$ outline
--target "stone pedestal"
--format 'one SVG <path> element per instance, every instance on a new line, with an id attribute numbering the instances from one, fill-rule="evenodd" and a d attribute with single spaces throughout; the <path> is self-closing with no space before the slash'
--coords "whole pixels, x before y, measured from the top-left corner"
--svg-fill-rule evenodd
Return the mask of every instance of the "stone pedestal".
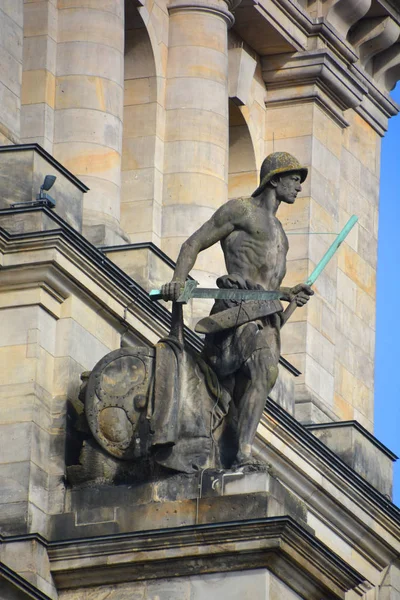
<path id="1" fill-rule="evenodd" d="M 344 598 L 345 591 L 358 585 L 363 579 L 314 538 L 312 529 L 306 524 L 307 512 L 305 505 L 280 484 L 276 478 L 266 471 L 253 473 L 204 471 L 192 476 L 176 475 L 162 481 L 119 489 L 102 487 L 72 490 L 67 501 L 70 512 L 53 517 L 51 536 L 56 542 L 52 543 L 49 553 L 53 574 L 61 599 L 90 599 L 90 588 L 96 587 L 96 592 L 108 591 L 109 597 L 121 600 L 137 594 L 150 599 L 155 594 L 163 600 L 170 598 L 205 600 L 211 598 L 290 600 L 305 598 L 312 600 Z M 82 589 L 82 580 L 88 589 Z"/>

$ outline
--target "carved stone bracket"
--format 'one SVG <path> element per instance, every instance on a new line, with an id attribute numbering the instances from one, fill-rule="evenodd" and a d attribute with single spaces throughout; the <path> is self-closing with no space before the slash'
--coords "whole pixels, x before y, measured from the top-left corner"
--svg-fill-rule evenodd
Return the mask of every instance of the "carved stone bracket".
<path id="1" fill-rule="evenodd" d="M 374 78 L 378 84 L 385 88 L 386 91 L 391 91 L 394 87 L 400 78 L 400 43 L 397 43 L 392 46 L 377 56 L 374 61 Z"/>
<path id="2" fill-rule="evenodd" d="M 355 29 L 351 33 L 349 37 L 350 43 L 358 50 L 361 63 L 368 73 L 373 74 L 373 58 L 377 55 L 390 47 L 398 40 L 400 32 L 400 26 L 390 17 L 382 17 L 378 18 L 370 18 L 362 19 Z"/>
<path id="3" fill-rule="evenodd" d="M 328 9 L 326 13 L 326 19 L 345 37 L 346 37 L 351 27 L 361 19 L 368 11 L 371 5 L 372 0 L 330 0 L 326 4 L 328 5 Z"/>

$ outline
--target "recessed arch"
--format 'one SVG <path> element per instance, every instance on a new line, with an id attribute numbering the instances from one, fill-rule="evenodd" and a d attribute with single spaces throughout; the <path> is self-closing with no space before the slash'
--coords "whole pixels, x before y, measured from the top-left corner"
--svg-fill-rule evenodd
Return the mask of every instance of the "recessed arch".
<path id="1" fill-rule="evenodd" d="M 133 242 L 144 241 L 159 241 L 153 237 L 158 231 L 159 211 L 155 205 L 160 184 L 161 175 L 156 164 L 157 150 L 160 140 L 158 135 L 160 108 L 158 101 L 158 83 L 156 63 L 149 33 L 138 9 L 132 2 L 125 2 L 124 108 L 123 125 L 121 217 L 121 226 Z"/>
<path id="2" fill-rule="evenodd" d="M 230 100 L 229 103 L 229 150 L 228 173 L 228 197 L 231 198 L 251 195 L 257 186 L 257 174 L 255 154 L 251 137 L 247 124 L 239 108 Z"/>

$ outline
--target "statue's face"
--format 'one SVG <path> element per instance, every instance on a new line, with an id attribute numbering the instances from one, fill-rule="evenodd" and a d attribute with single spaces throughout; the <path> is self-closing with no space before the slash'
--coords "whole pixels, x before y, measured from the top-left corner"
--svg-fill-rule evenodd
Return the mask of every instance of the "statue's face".
<path id="1" fill-rule="evenodd" d="M 295 202 L 297 195 L 302 189 L 301 184 L 301 176 L 300 172 L 293 172 L 284 174 L 277 178 L 275 185 L 276 192 L 276 196 L 279 201 L 291 204 Z"/>

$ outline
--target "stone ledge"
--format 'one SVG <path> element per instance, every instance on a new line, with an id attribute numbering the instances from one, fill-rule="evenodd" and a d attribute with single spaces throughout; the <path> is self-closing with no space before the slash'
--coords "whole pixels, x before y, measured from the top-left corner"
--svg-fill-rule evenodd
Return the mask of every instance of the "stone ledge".
<path id="1" fill-rule="evenodd" d="M 64 540 L 68 539 L 145 530 L 153 530 L 206 523 L 220 523 L 232 520 L 278 516 L 290 516 L 308 530 L 306 506 L 288 490 L 272 475 L 265 471 L 248 473 L 229 471 L 207 470 L 194 475 L 179 474 L 156 481 L 140 484 L 113 486 L 96 486 L 70 490 L 66 503 L 68 512 L 51 517 L 50 539 Z"/>
<path id="2" fill-rule="evenodd" d="M 196 574 L 235 571 L 266 567 L 301 596 L 310 600 L 331 600 L 344 599 L 347 590 L 360 590 L 364 588 L 364 578 L 292 519 L 287 517 L 276 517 L 248 520 L 232 521 L 225 524 L 201 525 L 163 530 L 52 543 L 48 545 L 53 577 L 58 588 L 78 588 L 84 580 L 86 586 L 183 576 Z"/>
<path id="3" fill-rule="evenodd" d="M 273 401 L 268 398 L 261 426 L 271 427 L 275 430 L 279 430 L 279 435 L 285 444 L 296 450 L 301 448 L 306 454 L 312 464 L 317 465 L 321 460 L 324 476 L 328 473 L 326 466 L 329 465 L 329 477 L 337 488 L 343 491 L 355 501 L 356 505 L 368 510 L 367 505 L 372 509 L 375 521 L 382 522 L 382 517 L 389 520 L 386 526 L 391 522 L 398 538 L 398 529 L 400 525 L 400 509 L 349 466 L 336 454 L 318 439 L 305 427 Z M 276 466 L 272 460 L 273 454 L 273 449 L 266 452 L 262 449 L 266 447 L 264 436 L 259 434 L 259 442 L 257 448 L 259 454 L 272 463 L 272 467 L 275 472 Z M 280 471 L 277 478 L 288 486 L 286 479 Z M 297 494 L 297 486 L 293 489 Z"/>
<path id="4" fill-rule="evenodd" d="M 378 490 L 383 494 L 391 498 L 392 494 L 392 484 L 393 468 L 392 464 L 398 457 L 382 444 L 370 433 L 356 421 L 344 421 L 339 422 L 305 425 L 306 429 L 311 432 L 346 463 Z"/>

